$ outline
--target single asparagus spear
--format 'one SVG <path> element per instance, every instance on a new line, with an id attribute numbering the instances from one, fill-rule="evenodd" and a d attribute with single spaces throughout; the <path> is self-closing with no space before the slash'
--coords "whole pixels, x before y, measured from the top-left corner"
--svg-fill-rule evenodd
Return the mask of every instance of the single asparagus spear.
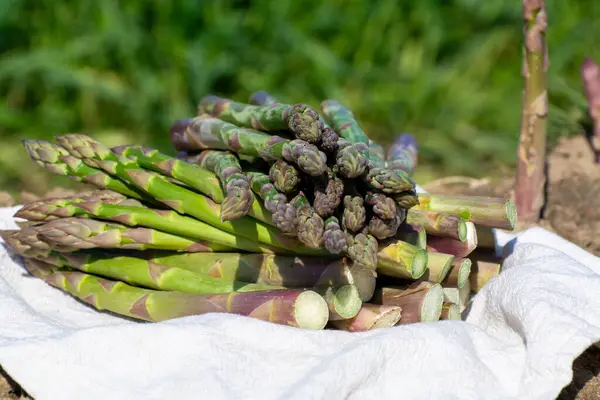
<path id="1" fill-rule="evenodd" d="M 389 238 L 395 236 L 400 226 L 404 220 L 406 214 L 403 209 L 398 208 L 397 212 L 395 217 L 391 219 L 382 219 L 376 216 L 372 216 L 367 225 L 364 231 L 366 231 L 378 239 L 381 240 Z"/>
<path id="2" fill-rule="evenodd" d="M 284 287 L 264 284 L 249 283 L 232 279 L 230 280 L 212 276 L 173 265 L 167 265 L 135 257 L 111 256 L 99 256 L 83 252 L 62 254 L 55 252 L 45 257 L 36 257 L 41 261 L 59 267 L 73 268 L 91 274 L 122 281 L 135 286 L 141 286 L 152 289 L 170 291 L 205 294 L 284 289 Z"/>
<path id="3" fill-rule="evenodd" d="M 423 249 L 427 249 L 427 234 L 424 228 L 416 225 L 404 224 L 400 226 L 400 227 L 395 237 L 397 239 L 408 243 L 419 248 Z"/>
<path id="4" fill-rule="evenodd" d="M 323 237 L 325 246 L 328 251 L 333 254 L 338 254 L 346 251 L 347 248 L 346 237 L 345 233 L 342 231 L 340 226 L 339 221 L 335 216 L 331 216 L 325 220 L 324 225 L 324 230 Z"/>
<path id="5" fill-rule="evenodd" d="M 9 248 L 10 248 L 18 254 L 25 257 L 35 257 L 40 255 L 42 256 L 47 254 L 54 249 L 57 251 L 72 251 L 77 250 L 76 248 L 64 246 L 59 246 L 45 241 L 40 238 L 38 230 L 33 227 L 29 227 L 19 230 L 10 230 L 0 231 L 0 236 Z"/>
<path id="6" fill-rule="evenodd" d="M 419 194 L 419 205 L 415 206 L 415 209 L 432 211 L 457 215 L 468 221 L 485 226 L 511 230 L 515 227 L 517 220 L 516 208 L 512 202 L 499 198 L 487 197 L 426 194 Z"/>
<path id="7" fill-rule="evenodd" d="M 417 164 L 418 158 L 418 144 L 415 137 L 410 134 L 403 133 L 397 136 L 390 147 L 388 148 L 386 156 L 387 162 L 387 168 L 393 170 L 400 170 L 411 176 Z"/>
<path id="8" fill-rule="evenodd" d="M 428 252 L 427 269 L 425 273 L 420 279 L 426 281 L 440 283 L 445 279 L 451 270 L 453 261 L 455 257 L 453 255 L 441 253 L 433 252 Z"/>
<path id="9" fill-rule="evenodd" d="M 197 162 L 200 167 L 209 170 L 218 176 L 226 195 L 221 204 L 221 219 L 224 221 L 234 220 L 246 215 L 250 212 L 251 205 L 254 200 L 254 196 L 249 185 L 248 179 L 244 173 L 237 157 L 233 153 L 214 150 L 204 150 L 197 156 Z"/>
<path id="10" fill-rule="evenodd" d="M 83 217 L 109 220 L 133 227 L 142 226 L 198 240 L 208 241 L 232 248 L 253 252 L 276 253 L 284 253 L 289 252 L 279 248 L 262 244 L 234 235 L 192 218 L 180 215 L 174 211 L 150 209 L 139 204 L 135 205 L 124 205 L 125 201 L 132 203 L 130 199 L 117 204 L 99 200 L 89 197 L 87 201 L 80 201 L 76 196 L 66 199 L 47 199 L 25 205 L 16 213 L 14 217 L 35 221 L 48 221 L 61 217 Z"/>
<path id="11" fill-rule="evenodd" d="M 402 207 L 400 208 L 410 209 L 419 204 L 419 197 L 415 189 L 411 190 L 408 190 L 392 195 L 392 197 L 398 206 Z"/>
<path id="12" fill-rule="evenodd" d="M 368 162 L 367 157 L 363 155 L 363 150 L 364 144 L 359 144 L 355 145 L 343 138 L 338 138 L 337 145 L 337 149 L 335 157 L 336 161 L 336 169 L 340 176 L 348 179 L 352 179 L 363 175 L 367 169 Z"/>
<path id="13" fill-rule="evenodd" d="M 477 236 L 474 224 L 470 222 L 466 222 L 467 230 L 467 236 L 464 242 L 447 237 L 429 236 L 427 244 L 428 250 L 433 251 L 455 255 L 457 257 L 465 257 L 472 253 L 477 248 Z"/>
<path id="14" fill-rule="evenodd" d="M 538 222 L 541 217 L 541 210 L 545 204 L 544 189 L 546 178 L 546 162 L 548 99 L 546 76 L 549 63 L 549 58 L 547 53 L 546 38 L 547 19 L 545 5 L 543 0 L 523 0 L 524 35 L 525 33 L 523 69 L 524 85 L 521 129 L 517 157 L 517 168 L 515 190 L 516 209 L 521 220 L 527 222 Z"/>
<path id="15" fill-rule="evenodd" d="M 324 218 L 331 216 L 340 204 L 344 190 L 344 184 L 329 167 L 323 176 L 316 179 L 314 186 L 314 192 L 315 198 L 313 204 L 316 213 L 320 216 Z"/>
<path id="16" fill-rule="evenodd" d="M 316 249 L 320 248 L 323 237 L 324 229 L 324 221 L 314 210 L 310 205 L 308 200 L 302 191 L 290 202 L 296 208 L 297 229 L 296 227 L 298 239 L 309 248 Z"/>
<path id="17" fill-rule="evenodd" d="M 297 190 L 301 180 L 300 172 L 292 165 L 282 160 L 278 160 L 270 167 L 269 174 L 269 178 L 277 190 L 283 193 L 291 193 Z"/>
<path id="18" fill-rule="evenodd" d="M 287 203 L 287 199 L 285 195 L 277 190 L 270 181 L 269 176 L 260 172 L 252 172 L 250 171 L 246 173 L 249 180 L 250 185 L 255 194 L 259 196 L 263 199 L 265 208 L 271 213 L 275 213 L 278 209 L 278 205 Z"/>
<path id="19" fill-rule="evenodd" d="M 226 150 L 250 156 L 259 156 L 266 161 L 273 161 L 281 159 L 294 163 L 304 172 L 311 176 L 320 176 L 326 168 L 326 155 L 318 150 L 316 146 L 301 140 L 289 140 L 276 136 L 248 129 L 240 128 L 232 124 L 219 119 L 206 116 L 200 116 L 188 121 L 177 121 L 171 128 L 171 141 L 176 150 L 194 151 L 208 148 Z"/>
<path id="20" fill-rule="evenodd" d="M 441 237 L 449 237 L 463 242 L 466 240 L 467 232 L 466 224 L 464 219 L 456 215 L 441 212 L 437 212 L 425 210 L 418 210 L 412 209 L 407 211 L 407 223 L 424 227 L 427 233 Z"/>
<path id="21" fill-rule="evenodd" d="M 596 154 L 596 163 L 600 163 L 600 67 L 590 58 L 586 58 L 581 68 L 581 73 L 590 116 L 593 122 L 594 130 L 594 134 L 592 140 L 592 146 Z"/>
<path id="22" fill-rule="evenodd" d="M 461 320 L 462 318 L 459 306 L 453 303 L 445 302 L 444 302 L 442 306 L 442 311 L 440 316 L 440 320 Z"/>
<path id="23" fill-rule="evenodd" d="M 264 91 L 258 91 L 253 93 L 252 93 L 249 99 L 249 103 L 253 105 L 271 105 L 277 103 L 276 98 L 269 94 L 268 92 Z"/>
<path id="24" fill-rule="evenodd" d="M 84 135 L 71 134 L 57 137 L 56 140 L 65 148 L 75 156 L 85 157 L 84 162 L 96 163 L 108 173 L 115 175 L 145 191 L 164 204 L 178 212 L 194 216 L 198 219 L 220 229 L 252 240 L 301 253 L 305 252 L 314 254 L 314 251 L 306 248 L 297 241 L 283 235 L 274 227 L 269 226 L 246 216 L 233 221 L 222 221 L 220 217 L 220 207 L 205 196 L 169 182 L 161 175 L 140 168 L 135 160 L 119 157 L 100 143 Z"/>
<path id="25" fill-rule="evenodd" d="M 32 228 L 36 230 L 41 238 L 46 242 L 79 249 L 102 248 L 134 249 L 138 250 L 151 249 L 158 249 L 193 252 L 222 251 L 232 250 L 230 247 L 202 241 L 196 241 L 156 230 L 145 228 L 130 228 L 119 224 L 103 222 L 96 220 L 70 217 L 51 221 L 45 224 Z"/>
<path id="26" fill-rule="evenodd" d="M 280 324 L 315 330 L 322 329 L 328 322 L 328 307 L 323 298 L 313 291 L 283 290 L 263 291 L 242 293 L 238 292 L 215 294 L 197 294 L 151 290 L 134 287 L 121 282 L 96 277 L 92 275 L 79 272 L 61 272 L 48 265 L 32 259 L 26 259 L 25 266 L 31 274 L 89 304 L 99 310 L 106 310 L 132 318 L 155 322 L 177 318 L 214 312 L 234 313 Z"/>
<path id="27" fill-rule="evenodd" d="M 469 278 L 471 273 L 472 261 L 468 258 L 461 258 L 455 257 L 452 262 L 452 266 L 448 274 L 442 283 L 448 286 L 455 286 L 461 289 Z"/>
<path id="28" fill-rule="evenodd" d="M 375 269 L 378 265 L 378 251 L 379 249 L 377 240 L 373 236 L 360 233 L 355 236 L 346 233 L 346 253 L 350 259 L 351 259 L 356 263 L 370 269 Z"/>
<path id="29" fill-rule="evenodd" d="M 148 196 L 142 191 L 128 185 L 118 179 L 113 178 L 98 168 L 94 168 L 85 164 L 79 159 L 70 155 L 68 151 L 60 146 L 43 140 L 23 140 L 22 142 L 31 159 L 38 165 L 57 175 L 67 176 L 78 181 L 92 184 L 100 188 L 108 189 L 136 199 L 148 199 Z"/>
<path id="30" fill-rule="evenodd" d="M 410 191 L 414 190 L 415 186 L 414 182 L 411 181 L 407 174 L 400 170 L 392 170 L 381 168 L 371 168 L 368 173 L 365 179 L 367 183 L 368 183 L 376 189 L 387 194 L 399 194 L 406 191 Z"/>
<path id="31" fill-rule="evenodd" d="M 341 137 L 354 144 L 360 143 L 364 145 L 362 152 L 363 156 L 368 159 L 369 155 L 369 139 L 362 129 L 360 127 L 351 110 L 346 107 L 341 103 L 335 100 L 326 100 L 321 103 L 321 109 L 326 121 L 334 130 Z"/>
<path id="32" fill-rule="evenodd" d="M 330 321 L 331 325 L 337 329 L 353 332 L 360 332 L 383 328 L 389 328 L 395 325 L 400 321 L 402 313 L 402 308 L 395 306 L 379 305 L 366 303 L 368 304 L 363 304 L 358 314 L 351 319 L 335 321 Z"/>
<path id="33" fill-rule="evenodd" d="M 366 220 L 366 210 L 364 206 L 364 199 L 360 196 L 355 196 L 345 195 L 343 201 L 344 207 L 342 219 L 342 227 L 346 230 L 353 232 L 358 232 L 364 227 Z"/>
<path id="34" fill-rule="evenodd" d="M 365 198 L 367 204 L 372 207 L 374 214 L 378 217 L 382 219 L 393 219 L 396 215 L 397 209 L 395 201 L 391 198 L 382 193 L 368 192 Z"/>
<path id="35" fill-rule="evenodd" d="M 288 129 L 299 139 L 311 143 L 317 143 L 320 139 L 323 127 L 317 111 L 306 105 L 301 104 L 287 105 L 274 102 L 268 105 L 257 105 L 245 104 L 212 95 L 203 98 L 198 107 L 199 115 L 205 113 L 240 127 L 254 129 L 266 132 L 275 132 Z"/>
<path id="36" fill-rule="evenodd" d="M 407 324 L 419 322 L 431 322 L 439 320 L 441 313 L 444 299 L 442 286 L 438 283 L 424 282 L 416 282 L 404 287 L 383 287 L 377 295 L 380 304 L 402 307 L 402 315 L 399 324 Z"/>
<path id="37" fill-rule="evenodd" d="M 369 160 L 375 168 L 385 168 L 386 164 L 385 148 L 372 140 L 369 140 Z"/>
<path id="38" fill-rule="evenodd" d="M 383 275 L 391 276 L 401 278 L 419 279 L 425 273 L 428 260 L 428 252 L 410 244 L 399 240 L 394 240 L 389 243 L 383 245 L 378 254 L 377 272 Z"/>

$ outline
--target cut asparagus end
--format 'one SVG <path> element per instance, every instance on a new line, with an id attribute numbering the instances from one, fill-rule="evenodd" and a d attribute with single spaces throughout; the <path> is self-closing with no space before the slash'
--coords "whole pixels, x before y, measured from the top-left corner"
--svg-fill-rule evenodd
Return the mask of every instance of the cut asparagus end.
<path id="1" fill-rule="evenodd" d="M 453 255 L 441 253 L 433 252 L 429 252 L 428 255 L 427 266 L 427 270 L 422 277 L 422 279 L 427 281 L 439 283 L 445 279 L 449 272 L 452 267 L 452 263 L 455 257 Z"/>
<path id="2" fill-rule="evenodd" d="M 443 289 L 441 285 L 435 283 L 429 290 L 425 296 L 421 308 L 421 322 L 433 322 L 439 320 L 442 311 L 443 297 Z"/>
<path id="3" fill-rule="evenodd" d="M 381 249 L 378 254 L 378 258 L 377 271 L 382 274 L 395 277 L 417 279 L 424 275 L 426 270 L 428 258 L 428 252 L 410 244 L 399 240 L 396 240 Z"/>
<path id="4" fill-rule="evenodd" d="M 466 258 L 464 258 L 458 268 L 458 272 L 457 287 L 459 288 L 463 288 L 469 279 L 471 272 L 472 261 L 470 259 Z"/>
<path id="5" fill-rule="evenodd" d="M 467 239 L 468 232 L 467 225 L 464 220 L 461 220 L 458 225 L 458 238 L 461 242 L 465 242 Z"/>
<path id="6" fill-rule="evenodd" d="M 442 311 L 440 317 L 441 320 L 461 320 L 462 318 L 459 306 L 453 303 L 444 302 L 442 307 Z"/>
<path id="7" fill-rule="evenodd" d="M 336 313 L 344 319 L 351 318 L 357 315 L 362 304 L 360 293 L 355 285 L 344 285 L 335 291 L 333 307 Z"/>
<path id="8" fill-rule="evenodd" d="M 392 306 L 380 306 L 382 310 L 381 309 L 381 314 L 377 320 L 374 323 L 369 330 L 383 328 L 387 328 L 391 327 L 395 325 L 400 321 L 402 309 L 400 307 Z"/>
<path id="9" fill-rule="evenodd" d="M 358 314 L 351 319 L 335 321 L 331 321 L 331 323 L 335 328 L 352 332 L 361 332 L 375 329 L 391 327 L 398 323 L 401 317 L 401 307 L 393 306 L 370 304 L 363 304 Z"/>
<path id="10" fill-rule="evenodd" d="M 323 297 L 313 291 L 305 291 L 299 295 L 295 305 L 294 314 L 295 319 L 299 327 L 311 330 L 320 330 L 324 328 L 328 321 L 328 306 Z"/>

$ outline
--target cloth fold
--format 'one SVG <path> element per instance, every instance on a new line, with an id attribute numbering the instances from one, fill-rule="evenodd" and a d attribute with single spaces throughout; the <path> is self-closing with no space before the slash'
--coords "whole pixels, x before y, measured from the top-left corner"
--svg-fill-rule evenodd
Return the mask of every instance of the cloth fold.
<path id="1" fill-rule="evenodd" d="M 96 310 L 27 275 L 21 265 L 21 260 L 0 246 L 0 364 L 35 400 L 56 399 L 303 399 L 341 398 L 358 399 L 553 399 L 572 378 L 572 361 L 600 337 L 600 259 L 542 228 L 534 228 L 517 235 L 505 236 L 498 232 L 498 247 L 509 255 L 500 276 L 491 280 L 474 298 L 464 321 L 447 321 L 407 325 L 361 333 L 351 333 L 329 330 L 313 332 L 233 315 L 210 314 L 156 323 L 136 322 Z M 0 209 L 0 228 L 15 228 L 12 217 L 17 207 Z"/>

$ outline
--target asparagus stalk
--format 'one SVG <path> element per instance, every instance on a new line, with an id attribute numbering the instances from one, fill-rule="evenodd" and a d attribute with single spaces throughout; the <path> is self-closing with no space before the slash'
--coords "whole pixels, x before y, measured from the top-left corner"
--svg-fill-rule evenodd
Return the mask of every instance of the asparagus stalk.
<path id="1" fill-rule="evenodd" d="M 269 178 L 277 190 L 283 193 L 291 193 L 297 190 L 301 180 L 300 172 L 292 165 L 282 160 L 278 160 L 270 167 L 269 174 Z"/>
<path id="2" fill-rule="evenodd" d="M 363 175 L 367 169 L 368 163 L 367 157 L 363 155 L 363 148 L 364 144 L 359 144 L 355 145 L 343 138 L 338 138 L 337 143 L 337 150 L 335 155 L 336 163 L 336 169 L 342 177 L 349 179 L 356 178 Z"/>
<path id="3" fill-rule="evenodd" d="M 85 164 L 79 159 L 70 155 L 67 150 L 55 144 L 41 140 L 23 140 L 22 142 L 31 159 L 38 165 L 57 175 L 67 176 L 75 180 L 91 184 L 104 189 L 108 189 L 125 195 L 132 198 L 141 199 L 148 199 L 148 196 L 143 192 L 122 182 L 121 180 L 113 178 L 98 168 L 94 168 Z"/>
<path id="4" fill-rule="evenodd" d="M 383 328 L 389 328 L 395 325 L 400 321 L 402 313 L 402 308 L 395 306 L 379 305 L 366 303 L 368 304 L 363 304 L 358 314 L 351 319 L 335 321 L 330 321 L 331 325 L 337 329 L 353 332 L 360 332 Z"/>
<path id="5" fill-rule="evenodd" d="M 424 275 L 420 279 L 424 281 L 434 282 L 437 283 L 441 283 L 447 276 L 452 267 L 453 261 L 455 257 L 453 255 L 434 252 L 429 252 L 428 255 L 427 265 L 427 269 Z"/>
<path id="6" fill-rule="evenodd" d="M 320 216 L 324 218 L 331 216 L 340 204 L 344 190 L 344 184 L 329 167 L 323 177 L 315 179 L 314 192 L 315 198 L 313 204 L 316 213 Z"/>
<path id="7" fill-rule="evenodd" d="M 240 154 L 252 156 L 259 156 L 266 161 L 273 161 L 281 159 L 294 163 L 304 172 L 311 176 L 320 176 L 325 171 L 327 158 L 325 154 L 319 151 L 316 146 L 301 140 L 288 140 L 278 136 L 270 135 L 249 129 L 245 129 L 219 119 L 206 116 L 201 116 L 190 120 L 176 122 L 171 128 L 171 142 L 177 151 L 195 151 L 209 148 L 232 151 Z"/>
<path id="8" fill-rule="evenodd" d="M 397 213 L 395 217 L 391 219 L 382 219 L 376 216 L 372 216 L 367 225 L 365 231 L 369 233 L 378 239 L 381 240 L 389 238 L 395 236 L 406 215 L 403 209 L 398 208 Z"/>
<path id="9" fill-rule="evenodd" d="M 307 249 L 299 243 L 291 238 L 286 237 L 277 229 L 247 217 L 243 217 L 233 221 L 222 221 L 220 217 L 220 207 L 205 196 L 169 182 L 161 175 L 140 168 L 135 160 L 119 157 L 103 145 L 84 135 L 72 135 L 59 136 L 56 139 L 60 144 L 75 156 L 84 157 L 84 162 L 95 163 L 107 172 L 116 176 L 140 188 L 177 212 L 191 215 L 219 229 L 256 241 L 304 254 L 310 253 L 314 254 L 314 250 Z"/>
<path id="10" fill-rule="evenodd" d="M 410 176 L 416 167 L 418 159 L 418 146 L 415 136 L 404 133 L 397 136 L 390 147 L 389 147 L 386 155 L 387 163 L 387 167 L 392 170 L 400 170 Z"/>
<path id="11" fill-rule="evenodd" d="M 345 233 L 341 230 L 339 220 L 335 216 L 331 216 L 325 220 L 324 225 L 324 231 L 323 236 L 324 244 L 326 248 L 330 253 L 334 254 L 338 254 L 344 252 L 347 248 L 346 238 Z"/>
<path id="12" fill-rule="evenodd" d="M 549 64 L 545 38 L 547 25 L 547 19 L 545 5 L 543 0 L 523 0 L 524 34 L 525 34 L 524 47 L 523 73 L 524 79 L 524 93 L 521 129 L 518 150 L 516 183 L 515 192 L 516 206 L 520 219 L 525 222 L 538 222 L 545 202 L 544 196 L 546 155 L 548 100 L 546 81 L 546 74 Z"/>
<path id="13" fill-rule="evenodd" d="M 268 175 L 258 172 L 247 172 L 247 176 L 251 187 L 254 192 L 263 199 L 265 208 L 271 213 L 275 213 L 277 210 L 279 205 L 286 203 L 287 199 L 285 195 L 277 190 L 270 181 Z"/>
<path id="14" fill-rule="evenodd" d="M 258 91 L 251 94 L 251 95 L 249 99 L 249 103 L 253 105 L 271 105 L 277 103 L 276 98 L 269 94 L 268 92 L 264 91 Z"/>
<path id="15" fill-rule="evenodd" d="M 515 227 L 517 220 L 516 208 L 512 202 L 499 198 L 471 196 L 439 195 L 437 194 L 419 194 L 419 204 L 415 208 L 419 210 L 425 210 L 457 215 L 468 221 L 485 226 L 511 230 Z"/>
<path id="16" fill-rule="evenodd" d="M 304 193 L 300 192 L 295 198 L 289 202 L 296 208 L 296 227 L 298 239 L 308 247 L 314 249 L 320 248 L 323 237 L 324 229 L 324 220 L 314 211 Z"/>
<path id="17" fill-rule="evenodd" d="M 70 217 L 51 221 L 30 229 L 35 229 L 42 240 L 49 243 L 72 248 L 83 249 L 100 248 L 133 249 L 139 250 L 150 249 L 157 249 L 193 252 L 224 251 L 231 250 L 231 248 L 223 245 L 201 241 L 194 241 L 186 238 L 147 228 L 130 228 L 119 224 L 103 222 L 96 220 Z"/>
<path id="18" fill-rule="evenodd" d="M 250 283 L 237 280 L 211 276 L 197 271 L 193 271 L 179 266 L 162 264 L 153 260 L 147 260 L 142 258 L 111 255 L 97 255 L 86 253 L 69 253 L 63 254 L 54 252 L 45 257 L 36 257 L 41 261 L 59 267 L 73 268 L 87 273 L 125 282 L 129 284 L 159 290 L 204 294 L 284 289 L 283 287 L 259 283 Z"/>
<path id="19" fill-rule="evenodd" d="M 374 214 L 378 217 L 382 219 L 393 219 L 396 215 L 397 209 L 395 201 L 391 198 L 382 193 L 377 193 L 369 192 L 365 198 L 367 204 L 372 207 Z"/>
<path id="20" fill-rule="evenodd" d="M 31 274 L 87 303 L 99 310 L 106 310 L 122 315 L 137 319 L 156 322 L 182 317 L 215 312 L 231 313 L 255 318 L 280 324 L 315 330 L 322 329 L 327 324 L 328 308 L 323 298 L 313 291 L 285 290 L 262 291 L 242 293 L 238 292 L 215 294 L 195 294 L 178 292 L 158 291 L 130 286 L 125 283 L 96 277 L 89 274 L 78 272 L 63 272 L 55 269 L 47 264 L 31 259 L 25 259 L 25 266 Z"/>
<path id="21" fill-rule="evenodd" d="M 474 223 L 468 222 L 466 223 L 467 229 L 467 236 L 464 242 L 447 237 L 429 236 L 427 244 L 428 250 L 455 255 L 457 257 L 465 257 L 472 253 L 477 248 L 477 236 Z"/>
<path id="22" fill-rule="evenodd" d="M 498 276 L 500 273 L 502 268 L 501 263 L 491 261 L 475 260 L 473 266 L 473 270 L 470 276 L 469 280 L 470 286 L 474 292 L 477 292 L 494 277 Z"/>
<path id="23" fill-rule="evenodd" d="M 407 324 L 419 322 L 431 322 L 439 320 L 441 314 L 444 298 L 441 284 L 428 282 L 416 282 L 404 287 L 383 287 L 378 295 L 379 301 L 382 305 L 397 306 L 402 309 L 402 315 L 399 324 Z"/>
<path id="24" fill-rule="evenodd" d="M 465 284 L 468 279 L 469 280 L 471 273 L 472 261 L 468 258 L 461 258 L 455 257 L 452 262 L 451 268 L 448 274 L 442 283 L 448 286 L 455 286 L 461 289 Z"/>
<path id="25" fill-rule="evenodd" d="M 323 127 L 317 111 L 306 105 L 301 104 L 287 105 L 274 102 L 268 105 L 259 105 L 245 104 L 212 95 L 203 98 L 198 107 L 199 115 L 206 113 L 229 123 L 245 128 L 250 128 L 266 132 L 277 132 L 283 130 L 290 130 L 299 139 L 311 143 L 316 143 L 320 140 Z"/>
<path id="26" fill-rule="evenodd" d="M 361 154 L 368 159 L 369 155 L 369 139 L 362 129 L 360 127 L 351 110 L 346 107 L 341 103 L 335 100 L 326 100 L 321 103 L 321 109 L 326 121 L 334 130 L 340 136 L 353 144 L 363 144 Z"/>
<path id="27" fill-rule="evenodd" d="M 419 248 L 423 249 L 427 249 L 427 234 L 424 228 L 419 226 L 407 224 L 400 225 L 400 227 L 395 237 L 397 239 L 408 243 Z"/>
<path id="28" fill-rule="evenodd" d="M 101 199 L 88 196 L 87 200 L 73 196 L 72 198 L 62 199 L 48 199 L 28 204 L 23 207 L 16 213 L 14 217 L 35 221 L 47 221 L 62 217 L 78 217 L 104 219 L 133 227 L 142 226 L 202 241 L 207 241 L 224 246 L 252 252 L 277 253 L 288 253 L 288 251 L 271 246 L 261 244 L 218 229 L 196 219 L 180 215 L 174 211 L 150 209 L 145 207 L 140 204 L 134 205 L 112 204 Z"/>
<path id="29" fill-rule="evenodd" d="M 375 269 L 378 264 L 378 242 L 373 236 L 360 233 L 355 236 L 346 233 L 346 253 L 350 259 L 351 259 L 356 263 L 370 269 Z"/>
<path id="30" fill-rule="evenodd" d="M 426 271 L 428 259 L 428 253 L 427 251 L 400 240 L 394 240 L 382 247 L 379 251 L 378 255 L 377 272 L 384 275 L 401 278 L 419 279 Z"/>
<path id="31" fill-rule="evenodd" d="M 344 320 L 355 317 L 360 310 L 362 303 L 358 289 L 353 285 L 343 285 L 338 287 L 324 286 L 318 286 L 312 289 L 323 297 L 329 308 L 329 315 L 328 319 L 331 321 L 340 320 Z"/>
<path id="32" fill-rule="evenodd" d="M 596 154 L 596 163 L 600 163 L 600 67 L 590 58 L 586 58 L 581 68 L 581 74 L 584 86 L 585 94 L 587 101 L 589 110 L 589 114 L 593 122 L 594 132 L 592 139 L 592 146 Z"/>
<path id="33" fill-rule="evenodd" d="M 358 232 L 364 227 L 366 220 L 366 210 L 364 206 L 364 199 L 360 196 L 355 196 L 345 195 L 343 201 L 344 207 L 342 219 L 342 227 L 346 230 L 353 232 Z"/>
<path id="34" fill-rule="evenodd" d="M 442 311 L 440 316 L 440 320 L 462 320 L 462 318 L 459 306 L 453 303 L 445 302 L 444 302 L 442 306 Z"/>
<path id="35" fill-rule="evenodd" d="M 369 160 L 375 168 L 385 168 L 386 164 L 385 148 L 372 140 L 369 140 Z"/>
<path id="36" fill-rule="evenodd" d="M 494 229 L 489 227 L 480 225 L 476 225 L 475 227 L 477 235 L 477 244 L 478 248 L 483 248 L 492 250 L 496 250 L 496 239 Z"/>
<path id="37" fill-rule="evenodd" d="M 78 249 L 72 247 L 62 246 L 52 244 L 45 241 L 40 238 L 38 230 L 33 227 L 29 227 L 19 230 L 8 230 L 0 231 L 0 236 L 9 248 L 10 248 L 18 254 L 25 257 L 33 257 L 47 254 L 54 249 L 57 251 L 73 251 Z"/>
<path id="38" fill-rule="evenodd" d="M 438 236 L 445 237 L 449 237 L 463 242 L 466 240 L 467 232 L 465 220 L 459 216 L 441 212 L 418 210 L 411 209 L 407 211 L 407 223 L 424 227 L 427 233 Z"/>

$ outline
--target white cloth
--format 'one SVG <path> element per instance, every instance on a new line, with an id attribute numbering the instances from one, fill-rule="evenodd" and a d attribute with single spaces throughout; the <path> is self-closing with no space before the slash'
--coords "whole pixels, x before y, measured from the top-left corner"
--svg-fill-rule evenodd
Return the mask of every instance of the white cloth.
<path id="1" fill-rule="evenodd" d="M 134 322 L 96 311 L 38 280 L 27 276 L 16 258 L 12 258 L 0 245 L 0 365 L 37 400 L 74 399 L 145 399 L 398 399 L 553 399 L 572 378 L 572 360 L 600 337 L 600 260 L 543 229 L 532 229 L 521 235 L 500 276 L 491 280 L 475 298 L 466 321 L 448 321 L 408 325 L 362 333 L 335 331 L 307 331 L 232 315 L 211 314 L 152 324 Z M 16 209 L 0 209 L 0 228 L 13 227 L 11 216 Z M 572 256 L 562 253 L 565 248 Z"/>

